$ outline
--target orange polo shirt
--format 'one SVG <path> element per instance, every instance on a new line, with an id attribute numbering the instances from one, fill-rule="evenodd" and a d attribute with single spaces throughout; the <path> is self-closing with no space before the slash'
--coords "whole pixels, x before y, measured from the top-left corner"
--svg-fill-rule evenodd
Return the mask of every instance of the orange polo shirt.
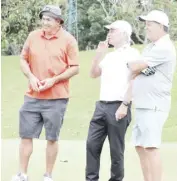
<path id="1" fill-rule="evenodd" d="M 28 37 L 23 47 L 21 54 L 21 58 L 25 59 L 28 63 L 32 73 L 40 80 L 43 80 L 63 73 L 70 66 L 74 65 L 78 66 L 78 47 L 77 42 L 73 36 L 62 28 L 51 38 L 49 39 L 46 38 L 44 33 L 41 29 L 31 32 Z M 43 99 L 52 99 L 69 98 L 69 80 L 65 80 L 59 82 L 52 87 L 44 91 L 39 92 L 33 91 L 29 84 L 29 89 L 26 93 L 26 95 L 34 98 Z"/>

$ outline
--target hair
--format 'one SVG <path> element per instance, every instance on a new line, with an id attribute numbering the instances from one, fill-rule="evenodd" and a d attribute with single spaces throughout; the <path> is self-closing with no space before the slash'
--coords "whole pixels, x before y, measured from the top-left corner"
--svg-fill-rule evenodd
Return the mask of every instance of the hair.
<path id="1" fill-rule="evenodd" d="M 129 35 L 126 31 L 122 31 L 123 34 L 125 38 L 126 43 L 131 43 L 131 35 Z"/>
<path id="2" fill-rule="evenodd" d="M 43 16 L 48 16 L 54 19 L 61 25 L 63 24 L 63 21 L 60 19 L 62 18 L 60 18 L 56 15 L 50 12 L 45 12 L 41 14 L 43 15 L 41 16 L 45 15 Z"/>
<path id="3" fill-rule="evenodd" d="M 167 33 L 169 32 L 169 27 L 165 26 L 163 26 L 163 30 Z"/>

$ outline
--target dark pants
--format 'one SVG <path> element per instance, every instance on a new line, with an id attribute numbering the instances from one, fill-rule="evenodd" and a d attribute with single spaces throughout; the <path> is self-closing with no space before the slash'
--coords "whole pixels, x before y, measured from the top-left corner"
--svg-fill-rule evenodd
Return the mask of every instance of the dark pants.
<path id="1" fill-rule="evenodd" d="M 91 119 L 88 135 L 87 142 L 87 146 L 86 169 L 86 181 L 98 181 L 99 179 L 100 160 L 100 156 L 102 149 L 106 136 L 108 136 L 109 144 L 110 144 L 111 166 L 111 177 L 108 181 L 122 181 L 124 176 L 124 151 L 125 145 L 124 141 L 125 135 L 127 128 L 130 123 L 131 119 L 131 111 L 129 106 L 128 110 L 128 114 L 122 119 L 118 121 L 116 121 L 115 114 L 118 108 L 121 104 L 121 101 L 113 102 L 108 102 L 100 101 L 96 103 L 96 107 L 92 120 Z"/>

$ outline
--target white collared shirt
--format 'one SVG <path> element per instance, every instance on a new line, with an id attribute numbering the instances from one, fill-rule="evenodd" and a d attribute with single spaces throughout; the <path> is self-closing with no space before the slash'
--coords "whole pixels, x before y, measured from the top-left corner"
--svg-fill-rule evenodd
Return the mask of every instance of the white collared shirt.
<path id="1" fill-rule="evenodd" d="M 107 54 L 103 60 L 101 61 L 99 65 L 101 69 L 101 79 L 100 96 L 100 100 L 107 101 L 114 101 L 118 100 L 119 101 L 123 101 L 124 99 L 125 94 L 127 90 L 128 86 L 129 69 L 127 67 L 127 62 L 133 61 L 138 59 L 140 55 L 139 51 L 136 49 L 129 46 L 131 45 L 124 45 L 122 47 Z"/>

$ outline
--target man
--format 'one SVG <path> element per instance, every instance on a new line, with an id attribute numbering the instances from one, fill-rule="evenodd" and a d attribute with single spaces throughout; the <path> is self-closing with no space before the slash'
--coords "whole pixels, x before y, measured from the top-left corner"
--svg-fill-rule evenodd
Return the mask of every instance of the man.
<path id="1" fill-rule="evenodd" d="M 74 37 L 62 28 L 64 21 L 62 17 L 60 8 L 52 5 L 46 5 L 39 15 L 42 22 L 42 29 L 37 30 L 30 33 L 24 45 L 21 55 L 21 59 L 20 63 L 22 71 L 29 81 L 29 89 L 25 96 L 24 103 L 20 110 L 20 135 L 21 139 L 20 152 L 20 173 L 15 176 L 11 181 L 27 181 L 27 172 L 28 164 L 33 148 L 33 138 L 39 138 L 43 125 L 45 128 L 47 144 L 46 153 L 46 172 L 44 175 L 44 181 L 52 181 L 52 172 L 57 155 L 58 147 L 58 139 L 60 130 L 63 123 L 64 114 L 66 109 L 69 97 L 69 79 L 78 73 L 78 48 L 77 43 Z"/>
<path id="2" fill-rule="evenodd" d="M 94 78 L 101 76 L 101 80 L 100 99 L 96 104 L 95 112 L 90 123 L 88 134 L 87 143 L 86 173 L 86 181 L 99 181 L 100 156 L 102 147 L 106 137 L 108 136 L 110 146 L 111 160 L 111 176 L 110 181 L 122 181 L 124 176 L 124 139 L 127 128 L 130 123 L 131 119 L 131 113 L 130 96 L 125 98 L 125 94 L 128 87 L 129 73 L 126 63 L 133 59 L 135 60 L 139 57 L 139 52 L 135 49 L 130 47 L 130 37 L 132 33 L 131 25 L 127 21 L 119 20 L 105 27 L 110 30 L 109 31 L 107 40 L 99 43 L 96 55 L 93 61 L 91 72 L 91 77 Z M 106 54 L 108 47 L 108 43 L 114 46 L 115 50 L 112 52 Z"/>
<path id="3" fill-rule="evenodd" d="M 133 139 L 135 147 L 140 159 L 141 166 L 143 173 L 145 181 L 162 181 L 162 166 L 160 157 L 159 148 L 161 143 L 161 139 L 162 129 L 164 124 L 168 117 L 171 101 L 171 95 L 172 81 L 175 68 L 176 64 L 176 55 L 175 48 L 170 38 L 168 33 L 169 25 L 169 21 L 168 17 L 164 12 L 156 10 L 152 10 L 147 16 L 140 16 L 139 19 L 146 22 L 146 31 L 147 37 L 151 42 L 144 50 L 141 57 L 139 61 L 131 62 L 127 64 L 132 73 L 136 77 L 133 83 L 133 97 L 135 108 L 135 125 L 133 129 Z M 152 74 L 146 74 L 146 69 L 154 68 L 155 72 Z"/>

